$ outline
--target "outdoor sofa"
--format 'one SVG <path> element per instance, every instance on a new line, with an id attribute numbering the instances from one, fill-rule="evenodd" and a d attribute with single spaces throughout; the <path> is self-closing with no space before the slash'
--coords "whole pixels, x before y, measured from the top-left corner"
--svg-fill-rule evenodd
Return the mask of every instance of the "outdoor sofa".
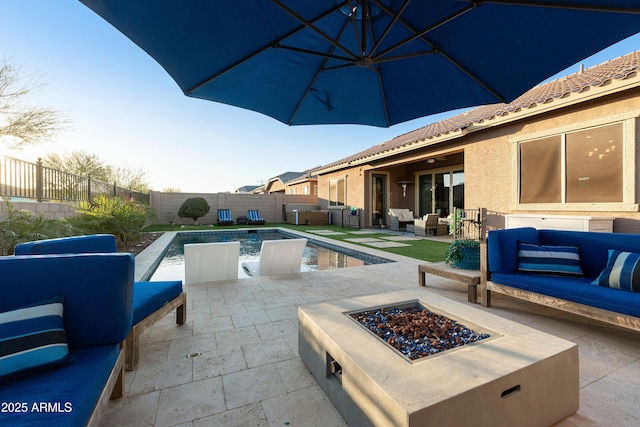
<path id="1" fill-rule="evenodd" d="M 121 398 L 124 391 L 124 341 L 131 328 L 133 311 L 134 256 L 126 253 L 105 254 L 65 254 L 38 256 L 0 256 L 0 270 L 2 274 L 2 297 L 0 301 L 0 330 L 3 356 L 0 360 L 0 426 L 28 425 L 33 426 L 98 426 L 109 399 Z"/>
<path id="2" fill-rule="evenodd" d="M 390 225 L 390 229 L 393 230 L 398 231 L 402 229 L 406 229 L 406 225 L 414 225 L 415 220 L 413 211 L 408 209 L 394 208 L 389 208 Z"/>
<path id="3" fill-rule="evenodd" d="M 174 310 L 176 311 L 176 324 L 184 324 L 186 320 L 186 294 L 183 290 L 182 281 L 173 281 L 135 282 L 133 289 L 133 325 L 130 333 L 127 337 L 126 354 L 126 370 L 130 371 L 136 369 L 139 359 L 139 336 L 148 328 Z M 83 253 L 115 253 L 117 249 L 115 236 L 110 234 L 97 234 L 93 235 L 77 236 L 28 242 L 16 245 L 14 255 L 36 255 L 70 253 L 74 254 Z"/>
<path id="4" fill-rule="evenodd" d="M 487 240 L 481 243 L 481 280 L 480 289 L 483 306 L 491 306 L 491 293 L 498 293 L 540 304 L 634 330 L 640 330 L 640 246 L 640 234 L 546 230 L 525 227 L 490 231 Z"/>

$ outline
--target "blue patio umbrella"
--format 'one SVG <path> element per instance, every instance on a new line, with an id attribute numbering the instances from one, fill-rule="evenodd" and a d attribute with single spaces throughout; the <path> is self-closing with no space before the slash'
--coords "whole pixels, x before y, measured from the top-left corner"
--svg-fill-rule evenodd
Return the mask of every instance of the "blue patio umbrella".
<path id="1" fill-rule="evenodd" d="M 188 0 L 81 0 L 150 55 L 169 73 L 186 95 L 241 107 L 263 113 L 289 125 L 348 123 L 385 126 L 436 113 L 464 107 L 510 101 L 553 74 L 608 46 L 640 31 L 640 0 L 487 1 L 479 0 Z"/>

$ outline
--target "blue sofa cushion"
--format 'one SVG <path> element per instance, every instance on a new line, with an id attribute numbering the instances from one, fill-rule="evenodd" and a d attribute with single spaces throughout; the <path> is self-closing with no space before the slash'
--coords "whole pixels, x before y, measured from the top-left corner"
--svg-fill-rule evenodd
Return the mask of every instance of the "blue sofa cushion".
<path id="1" fill-rule="evenodd" d="M 25 412 L 0 413 L 0 425 L 20 426 L 71 427 L 86 425 L 92 413 L 120 353 L 119 344 L 109 344 L 70 350 L 70 354 L 78 363 L 58 369 L 19 379 L 0 387 L 0 402 L 17 402 L 26 404 Z"/>
<path id="2" fill-rule="evenodd" d="M 520 242 L 518 242 L 518 273 L 559 275 L 568 276 L 583 276 L 580 260 L 579 248 L 576 246 L 564 246 L 542 245 Z"/>
<path id="3" fill-rule="evenodd" d="M 24 376 L 50 369 L 67 363 L 69 354 L 63 319 L 63 307 L 62 298 L 57 298 L 53 301 L 47 301 L 18 309 L 0 313 L 0 382 L 11 380 L 19 375 Z"/>
<path id="4" fill-rule="evenodd" d="M 501 230 L 493 230 L 489 232 L 488 238 L 489 268 L 491 272 L 506 273 L 516 273 L 518 266 L 518 242 L 525 242 L 535 244 L 540 243 L 537 229 L 529 227 L 522 228 Z"/>
<path id="5" fill-rule="evenodd" d="M 77 236 L 26 242 L 16 245 L 14 249 L 14 255 L 38 255 L 53 254 L 76 253 L 110 253 L 117 252 L 117 246 L 115 236 L 108 234 L 97 234 L 93 235 Z"/>
<path id="6" fill-rule="evenodd" d="M 1 286 L 0 311 L 8 311 L 23 307 L 36 301 L 42 301 L 58 296 L 64 296 L 64 325 L 70 349 L 110 343 L 116 344 L 124 341 L 131 328 L 133 291 L 134 264 L 135 260 L 132 254 L 119 253 L 105 254 L 70 254 L 15 256 L 0 257 Z"/>
<path id="7" fill-rule="evenodd" d="M 609 249 L 608 252 L 608 262 L 605 268 L 592 284 L 617 289 L 621 289 L 629 291 L 640 292 L 640 254 Z"/>
<path id="8" fill-rule="evenodd" d="M 580 277 L 572 277 L 550 276 L 519 274 L 510 274 L 492 273 L 492 282 L 509 286 L 582 304 L 624 314 L 640 317 L 640 293 L 630 292 L 622 292 L 616 289 L 590 285 L 594 278 Z"/>
<path id="9" fill-rule="evenodd" d="M 157 281 L 155 282 L 135 282 L 133 290 L 133 325 L 137 324 L 146 317 L 154 312 L 160 307 L 167 303 L 182 293 L 182 281 Z"/>

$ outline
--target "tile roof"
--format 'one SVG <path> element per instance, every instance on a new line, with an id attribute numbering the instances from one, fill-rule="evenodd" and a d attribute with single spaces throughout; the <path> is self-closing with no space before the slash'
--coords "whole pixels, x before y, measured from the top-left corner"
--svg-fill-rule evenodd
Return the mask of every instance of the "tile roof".
<path id="1" fill-rule="evenodd" d="M 501 103 L 481 106 L 404 134 L 350 156 L 315 169 L 320 170 L 346 164 L 407 146 L 417 142 L 464 130 L 472 124 L 481 122 L 510 113 L 534 107 L 539 104 L 543 104 L 555 99 L 562 98 L 572 93 L 579 93 L 590 87 L 600 87 L 613 80 L 622 80 L 637 76 L 640 69 L 640 50 L 626 55 L 558 79 L 532 88 L 509 104 Z"/>

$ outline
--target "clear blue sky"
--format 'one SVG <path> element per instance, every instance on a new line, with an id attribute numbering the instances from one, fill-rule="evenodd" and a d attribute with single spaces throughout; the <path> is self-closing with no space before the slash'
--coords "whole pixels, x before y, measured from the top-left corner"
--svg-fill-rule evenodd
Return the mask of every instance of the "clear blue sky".
<path id="1" fill-rule="evenodd" d="M 261 114 L 215 103 L 186 97 L 158 64 L 120 33 L 76 0 L 0 0 L 0 56 L 13 65 L 23 67 L 23 74 L 38 75 L 47 85 L 36 93 L 33 102 L 62 111 L 69 122 L 68 129 L 50 142 L 31 150 L 7 153 L 15 157 L 32 160 L 47 153 L 81 150 L 98 155 L 109 164 L 145 170 L 153 191 L 171 187 L 187 192 L 225 192 L 244 185 L 255 185 L 287 171 L 300 171 L 329 163 L 454 114 L 454 112 L 428 117 L 397 125 L 387 129 L 363 126 L 304 126 L 290 127 Z M 640 34 L 582 61 L 587 67 L 640 49 Z M 576 65 L 561 75 L 578 71 Z"/>

